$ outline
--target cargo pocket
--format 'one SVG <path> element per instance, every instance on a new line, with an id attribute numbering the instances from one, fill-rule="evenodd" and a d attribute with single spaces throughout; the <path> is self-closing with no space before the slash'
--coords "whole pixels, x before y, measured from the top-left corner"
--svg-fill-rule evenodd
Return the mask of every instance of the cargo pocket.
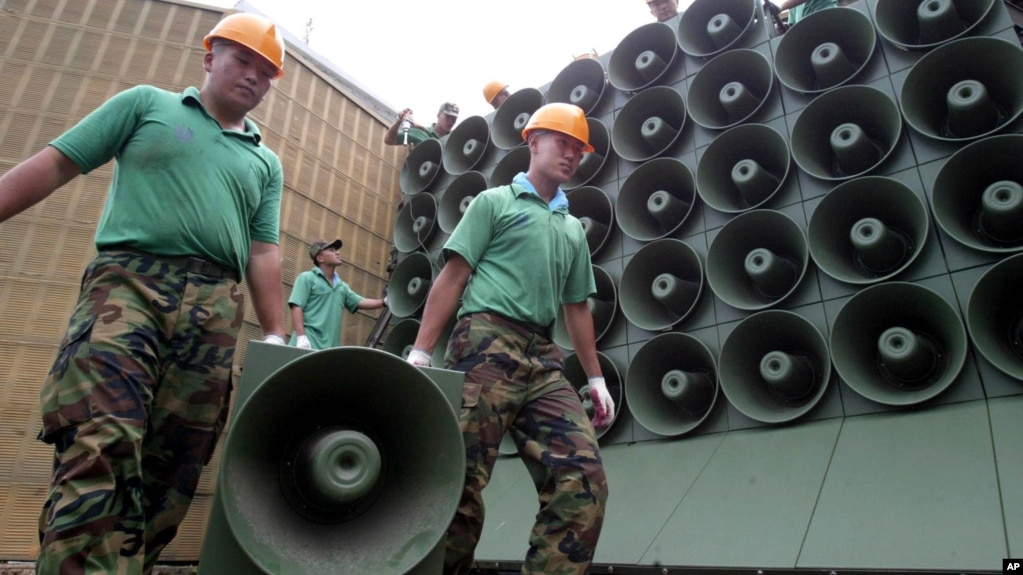
<path id="1" fill-rule="evenodd" d="M 63 429 L 90 420 L 92 413 L 92 397 L 91 390 L 93 382 L 73 377 L 66 378 L 69 370 L 73 370 L 74 362 L 89 355 L 89 343 L 96 316 L 91 314 L 81 318 L 73 316 L 67 332 L 62 341 L 52 367 L 40 391 L 40 401 L 43 424 L 39 437 L 44 442 L 53 443 L 53 434 Z"/>
<path id="2" fill-rule="evenodd" d="M 462 402 L 460 421 L 466 453 L 466 472 L 468 477 L 474 475 L 479 461 L 486 455 L 480 442 L 478 431 L 481 423 L 480 418 L 486 414 L 480 414 L 479 403 L 480 395 L 483 387 L 482 383 L 468 382 L 463 383 Z"/>

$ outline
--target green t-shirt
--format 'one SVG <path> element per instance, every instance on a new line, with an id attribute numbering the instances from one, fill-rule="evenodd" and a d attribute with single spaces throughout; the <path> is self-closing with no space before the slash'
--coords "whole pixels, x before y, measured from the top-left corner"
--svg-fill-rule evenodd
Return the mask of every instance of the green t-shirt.
<path id="1" fill-rule="evenodd" d="M 115 95 L 50 144 L 63 153 L 86 174 L 115 158 L 114 174 L 94 238 L 97 250 L 120 244 L 162 256 L 199 256 L 245 273 L 253 240 L 277 244 L 279 240 L 279 216 L 283 179 L 281 163 L 276 154 L 261 144 L 261 135 L 256 125 L 246 118 L 246 132 L 223 129 L 206 111 L 194 86 L 179 94 L 143 84 Z"/>
<path id="2" fill-rule="evenodd" d="M 837 6 L 837 0 L 808 0 L 807 2 L 789 9 L 788 16 L 788 24 L 791 25 L 796 23 L 804 18 L 811 13 L 828 8 L 832 8 Z"/>
<path id="3" fill-rule="evenodd" d="M 413 127 L 409 130 L 408 137 L 408 144 L 414 146 L 428 139 L 439 139 L 439 137 L 434 130 L 435 124 L 434 124 L 424 130 L 417 127 Z M 398 144 L 405 145 L 404 134 L 399 130 L 396 136 L 396 140 Z"/>
<path id="4" fill-rule="evenodd" d="M 317 266 L 302 273 L 297 277 L 288 301 L 288 305 L 296 305 L 302 309 L 305 332 L 313 349 L 317 350 L 341 346 L 342 307 L 352 313 L 356 312 L 363 297 L 355 293 L 335 272 L 332 285 Z M 297 336 L 293 333 L 289 344 L 294 345 Z"/>
<path id="5" fill-rule="evenodd" d="M 476 196 L 445 245 L 445 254 L 458 253 L 474 269 L 464 293 L 459 318 L 469 313 L 491 311 L 516 320 L 549 326 L 555 319 L 561 304 L 581 302 L 597 292 L 585 233 L 578 219 L 569 214 L 564 194 L 560 191 L 550 205 L 537 195 L 521 172 L 513 184 L 483 191 Z"/>

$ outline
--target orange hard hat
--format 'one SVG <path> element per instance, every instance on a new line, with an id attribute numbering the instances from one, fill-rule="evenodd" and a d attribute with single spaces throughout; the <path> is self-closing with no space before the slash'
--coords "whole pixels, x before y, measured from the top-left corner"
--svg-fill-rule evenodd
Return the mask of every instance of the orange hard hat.
<path id="1" fill-rule="evenodd" d="M 574 137 L 585 144 L 584 152 L 594 152 L 595 148 L 588 142 L 589 128 L 583 111 L 580 107 L 566 103 L 551 103 L 540 107 L 531 116 L 521 134 L 523 140 L 527 140 L 530 132 L 540 129 L 558 132 Z"/>
<path id="2" fill-rule="evenodd" d="M 211 41 L 215 38 L 222 38 L 235 42 L 252 50 L 273 64 L 277 69 L 276 79 L 284 75 L 283 66 L 285 50 L 284 40 L 282 35 L 275 24 L 263 16 L 249 13 L 239 12 L 230 15 L 219 21 L 216 25 L 204 39 L 204 46 L 208 52 L 212 45 Z"/>
<path id="3" fill-rule="evenodd" d="M 486 84 L 483 90 L 483 94 L 486 102 L 491 103 L 498 94 L 508 86 L 508 84 L 497 80 L 493 80 Z"/>

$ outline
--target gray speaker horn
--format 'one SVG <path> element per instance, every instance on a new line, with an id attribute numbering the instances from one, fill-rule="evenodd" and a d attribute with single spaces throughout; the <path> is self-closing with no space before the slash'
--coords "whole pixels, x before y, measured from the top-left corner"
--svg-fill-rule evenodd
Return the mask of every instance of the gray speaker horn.
<path id="1" fill-rule="evenodd" d="M 411 351 L 419 330 L 420 324 L 420 320 L 409 318 L 405 318 L 391 325 L 380 349 L 406 360 Z"/>
<path id="2" fill-rule="evenodd" d="M 614 231 L 614 208 L 608 195 L 599 188 L 591 186 L 584 186 L 569 191 L 566 195 L 569 202 L 569 212 L 581 222 L 586 235 L 588 248 L 592 259 L 603 250 Z"/>
<path id="3" fill-rule="evenodd" d="M 1020 288 L 1023 284 L 1023 254 L 1017 254 L 1000 261 L 986 271 L 977 282 L 969 296 L 966 316 L 969 333 L 974 345 L 991 364 L 1010 377 L 1023 381 L 1023 300 L 1020 296 Z"/>
<path id="4" fill-rule="evenodd" d="M 550 85 L 545 96 L 545 103 L 560 102 L 574 104 L 583 110 L 584 114 L 588 115 L 597 107 L 605 93 L 607 81 L 606 72 L 603 65 L 599 60 L 591 58 L 581 58 L 573 61 L 559 72 Z"/>
<path id="5" fill-rule="evenodd" d="M 874 10 L 874 18 L 878 32 L 886 40 L 897 47 L 906 50 L 927 50 L 961 37 L 969 35 L 994 11 L 994 7 L 998 4 L 997 0 L 925 0 L 917 2 L 910 2 L 903 0 L 877 0 Z"/>
<path id="6" fill-rule="evenodd" d="M 611 142 L 607 127 L 599 120 L 592 118 L 587 118 L 589 138 L 589 144 L 594 148 L 593 152 L 584 153 L 575 173 L 569 180 L 562 185 L 563 190 L 570 190 L 586 184 L 596 178 L 602 171 L 611 153 Z"/>
<path id="7" fill-rule="evenodd" d="M 978 139 L 994 134 L 1016 120 L 1023 112 L 1023 82 L 1017 80 L 1023 76 L 1023 51 L 1019 44 L 993 37 L 978 37 L 955 40 L 933 49 L 918 60 L 906 75 L 900 94 L 900 103 L 907 124 L 919 133 L 936 140 L 960 143 Z"/>
<path id="8" fill-rule="evenodd" d="M 454 178 L 447 186 L 440 198 L 438 210 L 438 223 L 441 229 L 448 234 L 452 233 L 475 196 L 487 188 L 487 182 L 484 175 L 476 171 L 468 171 Z"/>
<path id="9" fill-rule="evenodd" d="M 937 293 L 922 285 L 905 282 L 886 282 L 867 287 L 851 297 L 836 314 L 831 331 L 832 359 L 837 372 L 851 389 L 867 399 L 884 405 L 899 406 L 915 405 L 935 397 L 951 385 L 963 367 L 968 349 L 966 329 L 956 309 Z"/>
<path id="10" fill-rule="evenodd" d="M 657 158 L 640 165 L 623 183 L 616 201 L 615 215 L 621 229 L 628 236 L 641 241 L 650 241 L 665 237 L 679 229 L 691 213 L 696 199 L 695 185 L 691 172 L 681 161 L 671 158 Z"/>
<path id="11" fill-rule="evenodd" d="M 433 265 L 428 255 L 422 252 L 415 252 L 402 259 L 395 268 L 390 277 L 387 290 L 389 309 L 394 316 L 403 318 L 412 316 L 419 312 L 425 302 L 435 275 Z"/>
<path id="12" fill-rule="evenodd" d="M 728 129 L 711 142 L 700 157 L 696 175 L 696 185 L 699 196 L 707 205 L 723 213 L 738 213 L 764 205 L 779 191 L 788 176 L 792 162 L 787 141 L 783 135 L 771 127 L 760 124 L 745 124 Z"/>
<path id="13" fill-rule="evenodd" d="M 612 131 L 612 145 L 615 151 L 620 157 L 633 162 L 642 162 L 663 154 L 680 138 L 686 119 L 686 106 L 681 94 L 675 89 L 664 86 L 654 86 L 643 91 L 632 98 L 623 106 L 616 117 Z"/>
<path id="14" fill-rule="evenodd" d="M 988 253 L 1005 254 L 1023 251 L 1023 144 L 1023 135 L 1013 134 L 989 137 L 966 145 L 946 160 L 937 174 L 931 190 L 931 206 L 938 226 L 956 241 L 970 248 Z"/>
<path id="15" fill-rule="evenodd" d="M 716 56 L 701 68 L 691 80 L 688 91 L 688 113 L 696 124 L 712 130 L 723 130 L 753 118 L 768 99 L 774 86 L 774 72 L 769 59 L 758 51 L 749 49 L 734 49 Z"/>
<path id="16" fill-rule="evenodd" d="M 678 48 L 675 31 L 670 25 L 660 22 L 654 22 L 638 27 L 621 40 L 610 56 L 608 74 L 611 85 L 621 91 L 629 93 L 642 90 L 659 82 L 674 63 L 678 55 Z"/>
<path id="17" fill-rule="evenodd" d="M 809 219 L 808 233 L 810 256 L 823 272 L 841 282 L 859 285 L 871 284 L 890 279 L 908 267 L 922 251 L 929 232 L 929 216 L 924 200 L 904 184 L 891 178 L 867 176 L 845 182 L 831 190 L 816 207 Z"/>
<path id="18" fill-rule="evenodd" d="M 403 165 L 399 181 L 402 192 L 407 195 L 417 194 L 430 189 L 435 182 L 442 170 L 442 160 L 443 152 L 441 142 L 435 139 L 428 139 L 414 147 L 407 157 Z"/>
<path id="19" fill-rule="evenodd" d="M 620 305 L 623 313 L 632 324 L 647 331 L 657 331 L 671 328 L 689 316 L 699 303 L 704 283 L 704 269 L 698 253 L 686 243 L 678 239 L 664 238 L 647 244 L 634 254 L 625 266 L 620 283 Z"/>
<path id="20" fill-rule="evenodd" d="M 799 22 L 784 34 L 778 44 L 775 55 L 775 68 L 779 81 L 787 87 L 799 93 L 816 94 L 846 84 L 861 72 L 874 54 L 877 44 L 877 36 L 872 23 L 867 15 L 855 8 L 843 8 L 815 11 Z"/>
<path id="21" fill-rule="evenodd" d="M 729 49 L 740 47 L 743 39 L 754 30 L 757 24 L 757 0 L 696 0 L 682 13 L 677 30 L 677 44 L 683 52 L 695 58 L 710 58 Z"/>
<path id="22" fill-rule="evenodd" d="M 902 117 L 894 100 L 881 90 L 863 85 L 847 85 L 825 92 L 809 103 L 795 120 L 790 141 L 793 158 L 799 167 L 812 176 L 825 180 L 843 180 L 863 175 L 878 166 L 892 153 L 900 138 L 902 126 Z"/>
<path id="23" fill-rule="evenodd" d="M 811 411 L 823 397 L 831 378 L 831 362 L 826 339 L 810 321 L 793 312 L 782 310 L 767 310 L 758 312 L 740 321 L 724 339 L 718 359 L 720 386 L 729 402 L 740 412 L 753 420 L 770 424 L 778 424 L 792 421 Z"/>
<path id="24" fill-rule="evenodd" d="M 528 171 L 530 160 L 530 152 L 528 146 L 520 146 L 507 152 L 495 165 L 488 179 L 489 187 L 496 187 L 511 184 L 514 177 L 520 172 L 524 172 Z"/>
<path id="25" fill-rule="evenodd" d="M 605 354 L 597 352 L 598 361 L 609 393 L 614 401 L 616 406 L 614 418 L 610 424 L 600 429 L 595 428 L 596 436 L 598 440 L 614 427 L 625 407 L 623 400 L 623 382 L 617 367 Z M 595 409 L 589 394 L 588 378 L 576 354 L 570 354 L 564 360 L 564 372 L 566 377 L 579 394 L 584 408 L 591 419 L 595 416 Z"/>
<path id="26" fill-rule="evenodd" d="M 472 116 L 460 122 L 447 137 L 443 146 L 443 166 L 448 173 L 454 175 L 462 174 L 483 164 L 488 154 L 490 142 L 490 128 L 485 118 L 481 116 Z"/>
<path id="27" fill-rule="evenodd" d="M 809 260 L 808 246 L 804 232 L 792 218 L 779 211 L 760 209 L 741 213 L 721 227 L 709 246 L 707 257 L 707 279 L 712 292 L 725 303 L 738 309 L 750 311 L 761 310 L 777 304 L 785 299 L 797 288 L 805 274 Z"/>
<path id="28" fill-rule="evenodd" d="M 409 253 L 420 249 L 427 250 L 427 244 L 432 238 L 436 230 L 437 204 L 436 200 L 431 194 L 423 193 L 407 197 L 404 205 L 396 217 L 394 229 L 394 245 L 401 253 Z"/>
<path id="29" fill-rule="evenodd" d="M 491 139 L 497 148 L 508 150 L 524 144 L 521 132 L 526 126 L 530 117 L 543 103 L 543 94 L 535 88 L 525 88 L 516 91 L 509 96 L 496 112 L 493 118 L 490 130 Z"/>
<path id="30" fill-rule="evenodd" d="M 595 342 L 599 343 L 609 330 L 616 316 L 618 301 L 617 289 L 613 279 L 607 271 L 596 265 L 592 265 L 593 273 L 596 285 L 596 293 L 587 299 L 587 304 L 593 320 Z M 552 333 L 553 341 L 566 350 L 574 350 L 574 346 L 570 340 L 562 309 L 559 308 Z"/>
<path id="31" fill-rule="evenodd" d="M 691 335 L 675 331 L 658 335 L 644 343 L 635 354 L 626 375 L 625 393 L 631 414 L 642 427 L 657 435 L 669 437 L 681 436 L 694 430 L 708 417 L 716 403 L 719 390 L 716 359 L 706 345 Z"/>

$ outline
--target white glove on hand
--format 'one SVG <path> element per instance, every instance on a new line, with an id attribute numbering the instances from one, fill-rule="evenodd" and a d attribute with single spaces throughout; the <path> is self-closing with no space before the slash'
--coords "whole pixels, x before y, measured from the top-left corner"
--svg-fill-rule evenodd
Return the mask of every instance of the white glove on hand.
<path id="1" fill-rule="evenodd" d="M 595 415 L 592 422 L 596 428 L 604 428 L 610 425 L 614 419 L 615 407 L 614 401 L 607 388 L 604 377 L 590 377 L 588 380 L 588 392 L 593 403 L 594 407 Z"/>
<path id="2" fill-rule="evenodd" d="M 383 304 L 385 307 L 389 307 L 388 296 L 385 296 L 382 298 Z"/>
<path id="3" fill-rule="evenodd" d="M 282 337 L 275 334 L 268 334 L 264 336 L 262 342 L 277 345 L 286 345 L 285 341 Z"/>
<path id="4" fill-rule="evenodd" d="M 312 349 L 311 345 L 307 336 L 305 335 L 298 335 L 296 338 L 296 347 L 304 349 Z"/>
<path id="5" fill-rule="evenodd" d="M 407 362 L 418 367 L 431 367 L 431 355 L 422 350 L 413 348 L 407 358 Z"/>

